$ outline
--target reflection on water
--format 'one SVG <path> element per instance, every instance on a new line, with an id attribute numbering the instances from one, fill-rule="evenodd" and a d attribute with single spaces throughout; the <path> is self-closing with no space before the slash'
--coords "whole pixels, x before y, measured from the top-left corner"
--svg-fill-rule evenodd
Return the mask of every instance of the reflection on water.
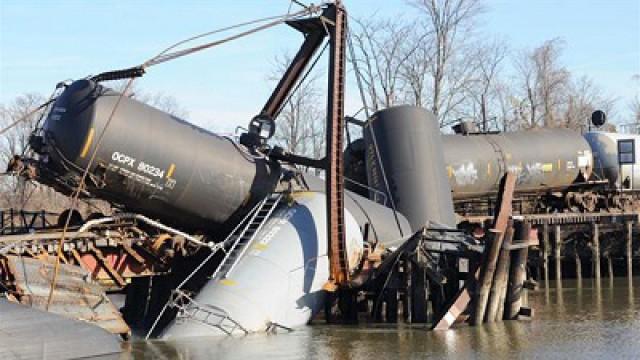
<path id="1" fill-rule="evenodd" d="M 312 359 L 316 358 L 365 360 L 392 358 L 542 358 L 605 358 L 620 359 L 640 357 L 640 288 L 640 277 L 630 281 L 624 277 L 611 280 L 605 278 L 598 287 L 592 279 L 583 279 L 581 283 L 565 279 L 560 289 L 552 282 L 541 290 L 529 294 L 530 305 L 535 309 L 534 321 L 514 321 L 475 327 L 462 327 L 455 330 L 440 332 L 427 331 L 420 327 L 374 325 L 365 327 L 333 326 L 314 325 L 288 334 L 270 335 L 253 335 L 240 338 L 199 338 L 176 342 L 132 342 L 122 359 L 254 359 Z"/>

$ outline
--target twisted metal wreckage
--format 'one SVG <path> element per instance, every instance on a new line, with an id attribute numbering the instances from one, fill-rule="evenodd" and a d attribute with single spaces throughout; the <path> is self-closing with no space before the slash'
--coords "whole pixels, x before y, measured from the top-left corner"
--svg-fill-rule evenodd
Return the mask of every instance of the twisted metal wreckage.
<path id="1" fill-rule="evenodd" d="M 98 326 L 114 334 L 169 338 L 289 330 L 306 324 L 324 309 L 327 320 L 357 321 L 358 312 L 367 311 L 374 319 L 396 320 L 399 296 L 409 304 L 401 313 L 411 322 L 430 322 L 439 330 L 471 314 L 475 323 L 516 317 L 526 312 L 520 301 L 528 245 L 529 231 L 519 225 L 516 238 L 510 218 L 515 176 L 510 174 L 503 176 L 493 231 L 479 239 L 457 228 L 440 133 L 432 114 L 420 108 L 401 106 L 368 115 L 365 130 L 367 185 L 359 183 L 359 194 L 345 189 L 343 151 L 345 67 L 345 53 L 348 43 L 346 10 L 339 2 L 305 7 L 301 11 L 246 24 L 262 24 L 232 37 L 181 50 L 171 47 L 139 67 L 105 73 L 59 86 L 32 134 L 27 155 L 14 157 L 9 169 L 17 175 L 50 186 L 73 199 L 72 208 L 60 215 L 57 222 L 44 213 L 41 227 L 34 222 L 12 225 L 13 233 L 0 236 L 0 273 L 7 300 L 29 306 L 36 312 L 56 314 Z M 217 135 L 125 96 L 134 78 L 141 77 L 151 66 L 199 51 L 284 22 L 303 34 L 305 40 L 270 97 L 238 141 Z M 329 48 L 326 151 L 324 159 L 307 158 L 268 144 L 280 110 L 322 55 Z M 116 209 L 112 215 L 93 213 L 85 219 L 75 210 L 78 200 L 104 199 Z M 101 84 L 116 79 L 130 79 L 121 94 Z M 126 295 L 120 310 L 105 293 Z M 324 179 L 299 169 L 303 167 L 323 169 Z M 15 310 L 3 311 L 1 318 Z"/>

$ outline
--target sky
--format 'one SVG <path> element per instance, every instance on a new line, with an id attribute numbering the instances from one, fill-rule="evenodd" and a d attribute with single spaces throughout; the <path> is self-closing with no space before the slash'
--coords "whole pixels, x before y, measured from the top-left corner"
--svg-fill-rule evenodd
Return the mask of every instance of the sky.
<path id="1" fill-rule="evenodd" d="M 258 18 L 286 13 L 289 0 L 200 0 L 164 1 L 157 0 L 111 1 L 52 0 L 44 1 L 18 0 L 0 0 L 0 103 L 7 103 L 22 93 L 35 92 L 48 96 L 59 81 L 84 77 L 91 74 L 138 65 L 173 43 L 200 33 Z M 622 122 L 629 116 L 628 103 L 639 91 L 640 82 L 632 80 L 632 76 L 640 73 L 640 0 L 486 0 L 486 10 L 480 15 L 477 31 L 484 37 L 505 38 L 513 51 L 535 48 L 548 39 L 561 38 L 567 43 L 561 60 L 575 75 L 587 75 L 603 88 L 606 94 L 617 99 L 615 122 Z M 154 67 L 137 83 L 137 87 L 146 91 L 171 95 L 188 111 L 190 121 L 214 131 L 230 131 L 239 125 L 246 126 L 251 117 L 260 111 L 274 84 L 268 80 L 274 73 L 274 57 L 284 53 L 294 54 L 302 39 L 296 31 L 282 25 L 240 40 Z M 378 17 L 413 18 L 416 11 L 403 0 L 345 0 L 349 15 L 356 17 Z M 350 83 L 347 88 L 347 114 L 359 107 L 357 88 Z"/>

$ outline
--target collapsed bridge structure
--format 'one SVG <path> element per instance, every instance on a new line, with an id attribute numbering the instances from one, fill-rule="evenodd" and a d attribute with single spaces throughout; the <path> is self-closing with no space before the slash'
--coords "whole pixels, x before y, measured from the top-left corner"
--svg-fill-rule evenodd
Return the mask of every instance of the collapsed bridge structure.
<path id="1" fill-rule="evenodd" d="M 43 123 L 36 126 L 30 139 L 29 153 L 13 158 L 9 169 L 16 175 L 49 186 L 74 199 L 107 201 L 113 208 L 112 213 L 80 214 L 74 207 L 60 214 L 60 220 L 25 223 L 0 236 L 0 279 L 7 299 L 44 311 L 91 323 L 116 334 L 168 338 L 241 334 L 295 328 L 306 324 L 323 311 L 326 321 L 356 321 L 366 312 L 372 320 L 396 322 L 399 314 L 412 323 L 430 323 L 434 329 L 448 329 L 454 322 L 468 320 L 474 324 L 522 317 L 532 314 L 521 299 L 527 276 L 528 248 L 538 244 L 531 220 L 512 214 L 512 197 L 521 190 L 532 192 L 564 189 L 580 178 L 585 183 L 594 169 L 589 144 L 563 131 L 540 132 L 540 137 L 517 134 L 484 137 L 441 135 L 434 115 L 419 107 L 401 106 L 378 111 L 365 120 L 360 152 L 354 151 L 358 143 L 344 144 L 344 100 L 346 67 L 347 15 L 340 1 L 307 9 L 280 20 L 303 34 L 304 42 L 265 105 L 238 141 L 212 133 L 135 100 L 104 85 L 108 80 L 141 77 L 150 65 L 190 53 L 193 49 L 165 54 L 135 68 L 105 73 L 63 85 L 48 105 Z M 279 111 L 322 54 L 317 52 L 326 41 L 328 50 L 328 76 L 326 157 L 317 160 L 291 153 L 271 144 Z M 461 211 L 460 200 L 473 200 L 488 194 L 492 195 L 491 213 L 476 222 Z M 522 138 L 534 144 L 544 136 L 576 140 L 542 154 L 531 155 Z M 302 167 L 322 169 L 322 178 L 303 171 Z M 108 295 L 120 294 L 124 301 L 114 304 Z"/>

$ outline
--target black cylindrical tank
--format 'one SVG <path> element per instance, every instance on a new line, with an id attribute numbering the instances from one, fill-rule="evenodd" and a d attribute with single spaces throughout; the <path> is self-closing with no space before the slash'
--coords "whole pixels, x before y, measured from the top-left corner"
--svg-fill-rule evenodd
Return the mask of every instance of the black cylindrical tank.
<path id="1" fill-rule="evenodd" d="M 454 199 L 463 199 L 489 195 L 496 192 L 500 179 L 506 171 L 513 171 L 517 176 L 516 191 L 521 192 L 528 192 L 568 187 L 581 175 L 587 179 L 592 168 L 592 153 L 589 145 L 582 135 L 569 129 L 536 129 L 534 130 L 495 134 L 469 135 L 443 135 L 442 140 L 447 171 Z"/>
<path id="2" fill-rule="evenodd" d="M 387 193 L 383 172 L 388 182 L 389 191 L 397 210 L 406 217 L 414 231 L 424 226 L 428 221 L 455 227 L 455 218 L 450 189 L 445 169 L 441 137 L 438 125 L 433 115 L 424 109 L 411 106 L 398 106 L 376 112 L 368 122 L 363 131 L 366 150 L 366 165 L 369 185 L 381 192 Z"/>
<path id="3" fill-rule="evenodd" d="M 80 80 L 71 84 L 57 99 L 44 125 L 45 149 L 47 156 L 43 156 L 42 166 L 60 173 L 61 169 L 78 174 L 86 167 L 103 131 L 104 136 L 90 169 L 91 179 L 87 184 L 89 192 L 109 202 L 120 204 L 129 210 L 151 215 L 168 223 L 191 229 L 212 229 L 241 213 L 274 189 L 281 172 L 278 164 L 248 151 L 228 138 L 219 136 L 128 97 L 123 97 L 114 113 L 114 107 L 120 95 L 89 80 Z M 105 126 L 113 111 L 113 117 L 106 131 Z"/>

